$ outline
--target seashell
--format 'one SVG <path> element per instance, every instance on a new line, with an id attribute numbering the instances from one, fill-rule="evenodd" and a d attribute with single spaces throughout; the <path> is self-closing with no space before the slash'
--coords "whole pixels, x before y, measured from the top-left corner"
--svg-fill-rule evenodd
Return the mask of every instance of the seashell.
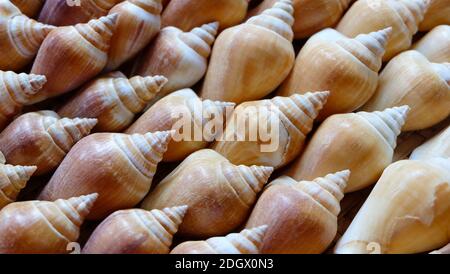
<path id="1" fill-rule="evenodd" d="M 11 1 L 16 7 L 20 9 L 22 13 L 29 17 L 34 17 L 38 15 L 41 9 L 44 4 L 45 0 L 11 0 Z"/>
<path id="2" fill-rule="evenodd" d="M 29 18 L 21 14 L 17 8 L 6 7 L 5 11 L 0 11 L 0 41 L 2 41 L 0 45 L 0 70 L 7 71 L 7 70 L 20 71 L 34 59 L 42 43 L 51 30 L 55 29 L 55 27 L 43 24 Z M 4 8 L 5 4 L 1 2 L 0 8 Z"/>
<path id="3" fill-rule="evenodd" d="M 215 22 L 195 28 L 189 32 L 184 32 L 174 27 L 168 27 L 164 28 L 151 44 L 144 52 L 143 56 L 135 65 L 135 73 L 142 76 L 162 75 L 168 78 L 168 82 L 160 93 L 158 99 L 174 91 L 191 87 L 204 77 L 206 72 L 208 59 L 211 51 L 211 46 L 214 42 L 218 29 L 219 23 Z"/>
<path id="4" fill-rule="evenodd" d="M 213 237 L 203 241 L 190 241 L 182 243 L 175 247 L 170 253 L 173 254 L 260 254 L 260 249 L 265 232 L 267 229 L 267 225 L 263 225 L 255 228 L 242 230 L 240 233 L 232 233 L 222 237 Z"/>
<path id="5" fill-rule="evenodd" d="M 183 89 L 170 94 L 158 101 L 153 105 L 124 132 L 128 134 L 143 134 L 147 132 L 171 130 L 175 130 L 183 140 L 179 141 L 171 140 L 162 160 L 167 161 L 181 161 L 189 155 L 194 152 L 208 147 L 210 141 L 213 141 L 220 133 L 212 128 L 213 133 L 209 136 L 203 135 L 205 127 L 210 123 L 213 123 L 212 118 L 223 117 L 221 121 L 225 121 L 227 116 L 227 109 L 234 107 L 233 103 L 220 102 L 207 100 L 201 100 L 193 90 L 189 89 Z M 193 130 L 201 130 L 202 134 L 198 141 L 194 137 L 190 141 L 185 138 L 188 133 L 183 132 L 185 128 L 190 128 L 189 137 L 192 137 Z"/>
<path id="6" fill-rule="evenodd" d="M 424 16 L 423 20 L 419 26 L 420 31 L 428 31 L 439 25 L 450 25 L 450 0 L 430 0 L 430 4 L 428 9 Z"/>
<path id="7" fill-rule="evenodd" d="M 221 154 L 234 164 L 272 166 L 276 168 L 282 167 L 299 156 L 303 148 L 305 140 L 308 134 L 312 129 L 314 121 L 320 111 L 325 104 L 330 92 L 316 92 L 303 95 L 294 94 L 290 97 L 277 97 L 270 99 L 243 103 L 236 108 L 232 116 L 228 121 L 224 134 L 213 144 L 212 148 Z M 254 134 L 256 138 L 250 139 L 251 134 Z"/>
<path id="8" fill-rule="evenodd" d="M 113 37 L 111 41 L 111 45 L 109 53 L 108 63 L 106 66 L 106 70 L 111 71 L 116 69 L 128 60 L 132 58 L 146 46 L 158 33 L 161 27 L 161 20 L 160 16 L 162 9 L 161 0 L 128 0 L 117 5 L 110 10 L 109 14 L 117 13 L 118 17 Z"/>
<path id="9" fill-rule="evenodd" d="M 81 85 L 101 72 L 107 63 L 108 53 L 117 15 L 113 14 L 99 19 L 94 19 L 85 24 L 78 24 L 74 26 L 62 27 L 55 30 L 47 37 L 40 48 L 32 68 L 31 73 L 45 75 L 47 78 L 47 82 L 43 90 L 34 97 L 34 102 L 39 102 L 51 97 L 57 96 L 77 88 Z M 47 64 L 55 64 L 51 66 Z"/>
<path id="10" fill-rule="evenodd" d="M 179 207 L 166 208 L 162 210 L 155 210 L 149 211 L 138 209 L 121 210 L 112 214 L 103 221 L 95 230 L 84 247 L 81 253 L 88 254 L 169 254 L 173 236 L 177 231 L 187 210 L 187 206 L 177 206 Z"/>
<path id="11" fill-rule="evenodd" d="M 213 150 L 205 149 L 193 153 L 182 162 L 175 170 L 162 180 L 150 194 L 143 200 L 142 209 L 159 209 L 184 204 L 189 207 L 177 234 L 193 237 L 203 238 L 230 233 L 244 223 L 257 199 L 257 195 L 261 190 L 273 171 L 272 167 L 235 165 L 231 164 L 228 160 Z"/>
<path id="12" fill-rule="evenodd" d="M 421 53 L 431 62 L 439 63 L 450 62 L 450 25 L 441 25 L 436 27 L 428 33 L 420 40 L 414 45 L 413 49 Z"/>
<path id="13" fill-rule="evenodd" d="M 58 114 L 64 117 L 82 117 L 97 118 L 98 122 L 95 128 L 99 131 L 110 132 L 119 132 L 123 130 L 133 122 L 136 114 L 140 113 L 155 96 L 167 82 L 166 78 L 161 76 L 149 77 L 136 76 L 130 79 L 117 77 L 113 76 L 102 76 L 84 86 L 81 90 L 58 110 Z"/>
<path id="14" fill-rule="evenodd" d="M 67 253 L 67 245 L 77 240 L 79 236 L 80 227 L 93 205 L 99 194 L 94 193 L 89 195 L 72 198 L 66 200 L 60 199 L 53 202 L 43 201 L 35 201 L 17 202 L 8 205 L 0 211 L 0 244 L 0 253 Z"/>
<path id="15" fill-rule="evenodd" d="M 369 253 L 370 249 L 368 247 L 371 243 L 378 245 L 381 253 L 419 253 L 436 249 L 441 247 L 450 241 L 450 235 L 448 231 L 448 225 L 450 221 L 450 159 L 436 158 L 423 161 L 407 160 L 394 163 L 386 169 L 349 227 L 335 247 L 335 253 Z"/>
<path id="16" fill-rule="evenodd" d="M 162 22 L 164 27 L 169 26 L 174 26 L 184 31 L 188 31 L 197 26 L 211 22 L 216 21 L 220 23 L 221 29 L 225 29 L 240 23 L 244 20 L 247 10 L 249 0 L 217 0 L 213 1 L 207 0 L 172 0 L 164 10 L 162 17 Z"/>
<path id="17" fill-rule="evenodd" d="M 369 100 L 376 90 L 378 81 L 378 73 L 382 65 L 382 59 L 392 28 L 388 28 L 380 31 L 359 35 L 353 39 L 348 38 L 334 30 L 330 29 L 325 30 L 313 36 L 302 49 L 299 54 L 292 72 L 277 93 L 282 96 L 288 96 L 297 93 L 302 94 L 311 90 L 330 90 L 330 96 L 319 116 L 320 121 L 333 114 L 352 112 L 360 107 Z"/>
<path id="18" fill-rule="evenodd" d="M 445 63 L 441 64 L 429 62 L 423 55 L 416 51 L 408 51 L 400 54 L 390 61 L 381 73 L 377 90 L 374 95 L 362 109 L 368 111 L 381 110 L 385 108 L 396 106 L 407 105 L 412 107 L 403 130 L 407 131 L 424 129 L 437 124 L 449 116 L 450 112 L 450 63 Z"/>
<path id="19" fill-rule="evenodd" d="M 450 126 L 449 126 L 438 134 L 420 146 L 415 149 L 411 154 L 410 159 L 415 160 L 426 160 L 426 159 L 439 157 L 446 158 L 450 158 Z"/>
<path id="20" fill-rule="evenodd" d="M 233 102 L 238 103 L 261 99 L 277 88 L 288 75 L 294 65 L 295 55 L 292 43 L 293 38 L 292 25 L 294 21 L 293 14 L 292 0 L 280 0 L 270 9 L 265 10 L 262 14 L 252 17 L 242 24 L 225 30 L 220 34 L 215 43 L 201 93 L 200 97 L 207 99 Z"/>
<path id="21" fill-rule="evenodd" d="M 22 15 L 22 13 L 19 8 L 15 5 L 9 0 L 0 0 L 0 18 L 8 18 L 13 17 L 17 15 Z"/>
<path id="22" fill-rule="evenodd" d="M 0 71 L 0 131 L 4 129 L 13 117 L 19 113 L 22 109 L 23 105 L 30 103 L 30 98 L 41 89 L 46 82 L 46 77 L 39 75 L 29 75 L 24 73 L 18 74 L 11 72 L 6 72 Z"/>
<path id="23" fill-rule="evenodd" d="M 397 137 L 400 133 L 410 107 L 403 106 L 374 112 L 363 112 L 333 115 L 324 121 L 319 127 L 306 147 L 304 153 L 291 165 L 286 174 L 296 180 L 312 180 L 325 174 L 347 169 L 351 170 L 351 176 L 345 189 L 346 193 L 362 189 L 376 182 L 383 171 L 392 161 Z"/>
<path id="24" fill-rule="evenodd" d="M 268 225 L 261 248 L 261 253 L 268 254 L 278 254 L 283 253 L 288 254 L 321 253 L 325 251 L 332 242 L 337 233 L 337 217 L 341 209 L 340 204 L 347 181 L 351 172 L 347 170 L 309 181 L 297 181 L 287 176 L 283 176 L 275 180 L 264 190 L 251 214 L 246 226 L 253 227 L 264 223 Z"/>
<path id="25" fill-rule="evenodd" d="M 350 37 L 363 33 L 367 33 L 390 27 L 393 29 L 391 37 L 387 45 L 385 54 L 382 61 L 387 61 L 399 53 L 410 48 L 413 36 L 418 30 L 418 26 L 423 19 L 425 13 L 428 7 L 428 0 L 360 0 L 355 2 L 343 17 L 336 29 L 340 32 Z"/>
<path id="26" fill-rule="evenodd" d="M 49 0 L 51 1 L 46 1 L 39 15 L 39 21 L 56 26 L 68 26 L 80 23 L 86 23 L 91 20 L 107 15 L 109 10 L 124 0 L 79 0 L 80 5 L 68 5 L 67 0 Z"/>
<path id="27" fill-rule="evenodd" d="M 450 243 L 448 244 L 444 247 L 438 250 L 436 250 L 430 253 L 431 254 L 450 254 Z"/>
<path id="28" fill-rule="evenodd" d="M 293 0 L 294 14 L 295 21 L 293 26 L 293 30 L 295 39 L 299 39 L 308 37 L 323 29 L 334 26 L 341 18 L 353 0 Z M 278 0 L 264 0 L 262 3 L 250 11 L 248 15 L 253 16 L 261 13 L 265 10 L 273 6 Z"/>
<path id="29" fill-rule="evenodd" d="M 4 130 L 0 134 L 0 149 L 4 154 L 9 164 L 18 165 L 33 165 L 37 167 L 35 174 L 40 175 L 48 173 L 54 170 L 62 161 L 74 144 L 84 137 L 88 135 L 97 122 L 97 119 L 82 119 L 78 118 L 72 119 L 65 118 L 61 119 L 57 114 L 51 111 L 45 112 L 30 112 L 20 116 L 16 119 Z"/>
<path id="30" fill-rule="evenodd" d="M 157 164 L 161 161 L 163 153 L 166 151 L 171 132 L 156 132 L 143 135 L 138 134 L 130 135 L 115 133 L 98 133 L 90 135 L 78 142 L 67 155 L 39 196 L 39 200 L 52 200 L 95 192 L 99 193 L 99 198 L 87 218 L 95 220 L 104 218 L 116 210 L 131 208 L 135 206 L 143 199 L 150 189 L 153 177 L 155 173 Z"/>
<path id="31" fill-rule="evenodd" d="M 27 182 L 36 170 L 36 166 L 22 166 L 4 165 L 4 157 L 0 162 L 0 180 L 0 209 L 13 202 L 16 201 L 18 195 L 21 190 L 25 187 Z"/>

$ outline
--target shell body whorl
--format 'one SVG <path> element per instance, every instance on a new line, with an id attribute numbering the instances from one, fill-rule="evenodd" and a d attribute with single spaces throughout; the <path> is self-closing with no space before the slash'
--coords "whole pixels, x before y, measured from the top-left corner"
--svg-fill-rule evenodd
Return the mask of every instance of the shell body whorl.
<path id="1" fill-rule="evenodd" d="M 411 154 L 410 159 L 415 160 L 421 160 L 433 158 L 438 157 L 446 158 L 450 158 L 450 126 L 449 126 L 423 144 L 415 149 Z"/>
<path id="2" fill-rule="evenodd" d="M 443 63 L 445 62 L 450 63 L 450 25 L 441 25 L 434 28 L 429 32 L 420 40 L 414 45 L 413 49 L 423 54 L 430 62 L 439 63 Z"/>

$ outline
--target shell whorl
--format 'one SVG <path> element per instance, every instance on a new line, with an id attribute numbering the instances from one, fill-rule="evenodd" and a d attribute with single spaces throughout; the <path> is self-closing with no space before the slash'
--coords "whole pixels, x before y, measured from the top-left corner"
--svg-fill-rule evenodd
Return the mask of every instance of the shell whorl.
<path id="1" fill-rule="evenodd" d="M 2 196 L 9 202 L 7 203 L 12 202 L 16 200 L 17 196 L 22 189 L 26 186 L 26 184 L 38 167 L 34 166 L 18 166 L 0 164 L 0 207 L 2 203 Z"/>
<path id="2" fill-rule="evenodd" d="M 159 14 L 161 13 L 163 8 L 161 0 L 127 0 L 131 3 L 139 7 L 147 12 L 151 14 Z"/>
<path id="3" fill-rule="evenodd" d="M 118 16 L 119 15 L 115 13 L 110 15 L 102 17 L 98 19 L 91 19 L 88 23 L 75 25 L 74 27 L 80 34 L 84 38 L 95 47 L 100 50 L 104 52 L 108 52 L 110 45 L 110 41 L 112 37 L 115 27 Z"/>
<path id="4" fill-rule="evenodd" d="M 229 178 L 228 181 L 233 188 L 239 195 L 243 201 L 245 201 L 248 205 L 252 205 L 255 197 L 262 189 L 275 169 L 273 167 L 263 166 L 250 166 L 240 165 L 233 167 L 238 169 L 237 170 L 239 178 Z M 250 189 L 251 193 L 247 193 Z M 251 195 L 245 195 L 246 193 Z"/>
<path id="5" fill-rule="evenodd" d="M 329 91 L 324 91 L 320 92 L 308 92 L 302 95 L 298 94 L 295 94 L 289 97 L 276 97 L 271 100 L 272 104 L 276 106 L 282 114 L 286 116 L 289 121 L 305 136 L 310 132 L 313 126 L 314 121 L 318 115 L 320 111 L 326 103 L 330 93 Z"/>
<path id="6" fill-rule="evenodd" d="M 31 59 L 35 56 L 39 48 L 46 37 L 52 30 L 56 28 L 56 27 L 40 23 L 36 21 L 25 16 L 15 16 L 8 21 L 8 32 L 9 36 L 13 43 L 13 45 L 17 52 L 21 54 L 23 57 Z"/>
<path id="7" fill-rule="evenodd" d="M 17 74 L 11 71 L 5 72 L 0 71 L 0 91 L 7 93 L 12 103 L 18 106 L 24 105 L 29 103 L 29 99 L 38 92 L 42 89 L 46 82 L 46 77 L 41 75 L 27 74 L 23 73 Z M 2 85 L 4 88 L 4 90 L 1 89 Z"/>
<path id="8" fill-rule="evenodd" d="M 260 249 L 262 245 L 264 236 L 267 229 L 267 225 L 263 225 L 258 227 L 243 230 L 239 233 L 231 233 L 224 237 L 214 237 L 205 241 L 216 253 L 221 254 L 256 254 L 260 253 Z"/>
<path id="9" fill-rule="evenodd" d="M 392 27 L 388 27 L 388 28 L 367 34 L 361 34 L 357 36 L 353 39 L 343 39 L 336 42 L 339 45 L 354 56 L 374 72 L 378 72 L 381 68 L 382 64 L 382 58 L 385 52 L 388 41 L 392 33 Z M 360 47 L 361 44 L 364 47 Z"/>
<path id="10" fill-rule="evenodd" d="M 85 218 L 89 213 L 94 203 L 98 197 L 98 193 L 92 193 L 94 194 L 85 195 L 68 199 L 67 200 L 63 199 L 59 199 L 53 202 L 60 210 L 76 227 L 80 227 L 83 222 Z M 41 212 L 45 213 L 41 207 Z"/>
<path id="11" fill-rule="evenodd" d="M 408 28 L 411 34 L 414 34 L 418 31 L 418 27 L 424 18 L 424 16 L 430 4 L 430 0 L 400 0 L 393 2 L 394 8 L 402 19 L 405 24 Z"/>
<path id="12" fill-rule="evenodd" d="M 293 41 L 294 34 L 293 33 L 292 27 L 294 23 L 294 9 L 293 5 L 292 0 L 279 0 L 271 8 L 267 9 L 260 14 L 252 17 L 247 20 L 246 24 L 250 24 L 259 26 L 270 30 L 280 35 L 291 42 Z"/>
<path id="13" fill-rule="evenodd" d="M 76 118 L 72 119 L 67 118 L 55 119 L 54 122 L 47 127 L 47 131 L 56 145 L 63 151 L 67 154 L 73 145 L 84 137 L 90 134 L 91 130 L 94 128 L 97 123 L 97 119 L 89 118 Z"/>
<path id="14" fill-rule="evenodd" d="M 371 125 L 375 128 L 378 133 L 382 135 L 382 136 L 390 146 L 394 149 L 396 145 L 397 136 L 401 133 L 401 130 L 406 121 L 408 113 L 410 110 L 410 106 L 403 106 L 399 107 L 395 107 L 386 109 L 384 111 L 366 112 L 359 112 L 355 114 L 364 119 Z"/>
<path id="15" fill-rule="evenodd" d="M 152 133 L 128 135 L 124 134 L 113 134 L 113 140 L 132 164 L 145 176 L 151 179 L 155 173 L 157 165 L 162 159 L 164 154 L 168 148 L 168 144 L 174 131 L 162 131 Z"/>
<path id="16" fill-rule="evenodd" d="M 179 225 L 181 224 L 185 214 L 186 214 L 188 207 L 185 205 L 169 208 L 165 208 L 161 210 L 155 209 L 150 211 L 140 210 L 135 210 L 135 215 L 137 219 L 141 221 L 141 222 L 149 232 L 151 234 L 155 235 L 168 249 L 171 245 L 173 236 L 178 230 Z"/>
<path id="17" fill-rule="evenodd" d="M 431 65 L 433 70 L 445 81 L 449 86 L 450 84 L 450 63 L 432 63 Z"/>
<path id="18" fill-rule="evenodd" d="M 140 76 L 136 76 L 130 79 L 120 78 L 112 79 L 115 91 L 117 95 L 128 110 L 135 114 L 141 112 L 154 97 L 160 92 L 163 87 L 169 80 L 163 76 L 150 76 L 144 77 Z"/>
<path id="19" fill-rule="evenodd" d="M 213 23 L 205 24 L 200 27 L 196 27 L 189 32 L 184 32 L 179 35 L 180 40 L 184 42 L 188 46 L 191 48 L 201 56 L 205 58 L 208 58 L 211 52 L 211 46 L 214 42 L 218 31 L 219 25 L 218 21 Z"/>

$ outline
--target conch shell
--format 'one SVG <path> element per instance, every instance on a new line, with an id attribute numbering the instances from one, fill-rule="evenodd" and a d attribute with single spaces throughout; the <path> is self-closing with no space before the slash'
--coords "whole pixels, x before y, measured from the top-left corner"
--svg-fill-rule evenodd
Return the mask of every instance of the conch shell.
<path id="1" fill-rule="evenodd" d="M 182 140 L 178 141 L 172 140 L 169 144 L 168 148 L 163 158 L 164 161 L 181 161 L 194 152 L 201 149 L 207 148 L 210 142 L 216 139 L 221 131 L 217 132 L 216 127 L 211 128 L 211 136 L 204 136 L 205 128 L 209 123 L 213 123 L 212 119 L 222 118 L 218 129 L 222 129 L 227 115 L 234 107 L 234 103 L 219 102 L 207 100 L 201 100 L 193 90 L 189 89 L 183 89 L 170 94 L 158 101 L 153 105 L 124 132 L 130 134 L 170 130 L 174 130 L 179 133 Z M 202 134 L 199 140 L 195 139 L 193 130 L 199 130 Z M 186 136 L 187 132 L 183 132 L 187 127 L 189 130 L 189 136 Z M 191 141 L 186 140 L 185 136 L 191 138 Z M 230 107 L 230 111 L 226 110 Z"/>
<path id="2" fill-rule="evenodd" d="M 150 189 L 157 165 L 161 160 L 170 138 L 171 132 L 156 132 L 143 135 L 130 135 L 114 133 L 99 133 L 90 135 L 77 143 L 67 155 L 39 196 L 40 200 L 52 200 L 95 192 L 99 193 L 99 199 L 89 215 L 89 219 L 100 219 L 104 218 L 114 211 L 134 207 L 143 199 Z"/>
<path id="3" fill-rule="evenodd" d="M 272 167 L 233 165 L 225 158 L 213 150 L 205 149 L 196 152 L 187 157 L 177 168 L 159 183 L 156 187 L 145 199 L 142 204 L 143 209 L 160 209 L 182 204 L 187 205 L 189 209 L 185 216 L 178 233 L 185 236 L 203 238 L 230 233 L 244 223 L 257 199 L 257 195 L 267 181 L 273 170 Z"/>
<path id="4" fill-rule="evenodd" d="M 34 96 L 33 101 L 38 102 L 51 97 L 57 96 L 77 88 L 95 76 L 103 70 L 107 62 L 111 39 L 117 18 L 117 14 L 113 14 L 99 19 L 94 19 L 85 24 L 78 24 L 74 26 L 62 27 L 52 31 L 44 41 L 38 53 L 32 68 L 31 73 L 43 75 L 47 76 L 47 82 L 43 90 Z"/>
<path id="5" fill-rule="evenodd" d="M 133 209 L 117 211 L 105 219 L 95 230 L 84 247 L 81 253 L 88 254 L 169 254 L 173 236 L 177 231 L 187 210 L 187 206 L 177 206 L 179 207 L 166 208 L 162 210 L 156 210 L 148 211 L 140 209 Z"/>
<path id="6" fill-rule="evenodd" d="M 206 72 L 208 59 L 211 52 L 211 46 L 214 42 L 218 29 L 218 23 L 214 22 L 197 27 L 189 32 L 184 32 L 177 28 L 173 27 L 167 27 L 161 30 L 161 32 L 144 52 L 144 55 L 135 64 L 135 73 L 142 76 L 162 75 L 168 78 L 168 82 L 160 93 L 159 98 L 172 92 L 178 90 L 191 87 L 204 77 Z"/>
<path id="7" fill-rule="evenodd" d="M 349 169 L 352 173 L 344 192 L 351 192 L 362 189 L 376 182 L 383 171 L 392 161 L 397 138 L 406 119 L 409 108 L 405 106 L 388 109 L 381 112 L 363 112 L 333 115 L 324 121 L 317 130 L 308 144 L 304 152 L 290 167 L 286 174 L 297 180 L 312 180 L 323 175 L 345 169 Z"/>
<path id="8" fill-rule="evenodd" d="M 228 121 L 227 126 L 223 135 L 212 147 L 214 149 L 234 164 L 272 166 L 276 168 L 282 167 L 296 158 L 302 151 L 306 137 L 312 129 L 314 121 L 327 100 L 329 92 L 315 92 L 302 95 L 295 94 L 289 97 L 277 97 L 270 99 L 260 101 L 246 102 L 238 106 Z M 251 140 L 249 138 L 252 133 L 258 138 Z M 260 132 L 267 128 L 267 132 Z"/>
<path id="9" fill-rule="evenodd" d="M 44 5 L 39 16 L 39 21 L 56 26 L 68 26 L 80 23 L 85 23 L 91 20 L 107 15 L 110 9 L 117 4 L 124 0 L 70 0 L 73 4 L 69 6 L 67 0 L 47 0 Z M 77 1 L 81 4 L 79 6 L 75 5 Z"/>
<path id="10" fill-rule="evenodd" d="M 5 165 L 3 161 L 0 164 L 0 209 L 13 202 L 16 200 L 19 193 L 26 185 L 27 182 L 36 170 L 36 166 L 21 166 Z"/>
<path id="11" fill-rule="evenodd" d="M 450 126 L 420 146 L 415 149 L 411 154 L 410 159 L 415 160 L 422 160 L 439 157 L 446 158 L 450 158 Z"/>
<path id="12" fill-rule="evenodd" d="M 221 29 L 225 29 L 240 23 L 245 17 L 247 10 L 249 0 L 180 0 L 171 0 L 168 4 L 163 13 L 162 18 L 163 26 L 174 26 L 184 31 L 188 31 L 197 26 L 210 22 L 216 21 L 220 23 Z"/>
<path id="13" fill-rule="evenodd" d="M 338 22 L 353 0 L 293 0 L 295 22 L 293 26 L 294 37 L 297 39 L 308 37 L 321 30 L 330 27 L 332 27 Z M 273 6 L 278 0 L 265 0 L 259 5 L 249 12 L 250 17 L 261 13 L 265 10 Z"/>
<path id="14" fill-rule="evenodd" d="M 37 22 L 20 13 L 20 11 L 10 3 L 11 6 L 5 3 L 0 3 L 0 8 L 6 8 L 0 12 L 0 70 L 20 71 L 31 62 L 38 52 L 39 48 L 46 37 L 55 27 Z"/>
<path id="15" fill-rule="evenodd" d="M 428 9 L 425 15 L 423 20 L 419 26 L 420 31 L 428 31 L 439 25 L 450 25 L 450 0 L 429 0 L 430 4 Z"/>
<path id="16" fill-rule="evenodd" d="M 340 211 L 340 202 L 343 197 L 347 181 L 351 172 L 347 170 L 309 181 L 297 181 L 287 176 L 283 176 L 271 182 L 261 195 L 251 214 L 246 226 L 253 227 L 263 224 L 268 225 L 261 248 L 261 253 L 268 254 L 278 254 L 283 253 L 288 254 L 323 253 L 331 243 L 337 234 L 337 217 Z"/>
<path id="17" fill-rule="evenodd" d="M 381 73 L 377 90 L 374 95 L 362 109 L 368 111 L 381 110 L 390 107 L 405 105 L 409 105 L 411 109 L 406 123 L 403 129 L 406 131 L 419 130 L 427 128 L 437 124 L 449 116 L 450 112 L 450 63 L 445 63 L 441 64 L 429 62 L 423 55 L 416 51 L 408 51 L 400 54 L 390 61 Z"/>
<path id="18" fill-rule="evenodd" d="M 98 196 L 97 194 L 90 194 L 90 195 L 73 198 L 66 200 L 60 199 L 53 202 L 41 201 L 34 201 L 18 202 L 10 204 L 0 211 L 0 252 L 9 254 L 14 253 L 68 253 L 67 248 L 68 244 L 77 240 L 79 236 L 80 227 L 95 201 Z"/>
<path id="19" fill-rule="evenodd" d="M 276 89 L 288 75 L 294 65 L 295 55 L 292 43 L 293 37 L 292 26 L 294 22 L 292 0 L 280 0 L 270 9 L 265 10 L 262 14 L 252 17 L 242 24 L 225 30 L 219 35 L 214 46 L 210 62 L 201 93 L 200 97 L 207 99 L 233 102 L 238 103 L 261 99 Z"/>
<path id="20" fill-rule="evenodd" d="M 411 46 L 413 35 L 418 31 L 418 27 L 421 22 L 428 7 L 428 0 L 360 0 L 355 2 L 347 12 L 339 23 L 336 30 L 350 37 L 363 33 L 368 33 L 389 27 L 393 28 L 391 39 L 389 41 L 382 61 L 387 61 L 399 53 L 410 48 Z"/>
<path id="21" fill-rule="evenodd" d="M 46 82 L 46 77 L 41 75 L 29 75 L 24 73 L 18 74 L 11 72 L 6 72 L 0 71 L 0 131 L 4 129 L 13 117 L 21 112 L 23 105 L 29 104 L 31 98 L 35 93 L 39 92 Z"/>
<path id="22" fill-rule="evenodd" d="M 359 35 L 353 39 L 348 38 L 334 30 L 330 29 L 325 30 L 313 36 L 302 49 L 299 54 L 292 72 L 278 91 L 279 96 L 288 96 L 297 93 L 301 94 L 313 90 L 330 90 L 330 96 L 319 116 L 320 121 L 333 114 L 352 112 L 362 106 L 373 96 L 378 84 L 378 73 L 382 65 L 382 59 L 392 28 L 388 28 L 380 31 Z"/>
<path id="23" fill-rule="evenodd" d="M 110 71 L 116 69 L 128 60 L 135 56 L 140 51 L 157 35 L 161 27 L 161 20 L 160 16 L 162 9 L 161 0 L 128 0 L 117 5 L 110 10 L 109 14 L 117 13 L 118 17 L 115 31 L 111 43 L 109 54 L 108 63 L 106 66 L 106 70 Z"/>
<path id="24" fill-rule="evenodd" d="M 441 63 L 445 62 L 450 63 L 450 25 L 441 25 L 436 27 L 428 33 L 420 40 L 414 45 L 413 49 L 423 54 L 430 62 Z"/>
<path id="25" fill-rule="evenodd" d="M 267 229 L 267 224 L 250 229 L 245 229 L 238 233 L 232 233 L 222 237 L 216 237 L 210 238 L 204 241 L 191 241 L 182 243 L 175 247 L 170 253 L 173 254 L 259 254 L 265 232 Z"/>
<path id="26" fill-rule="evenodd" d="M 74 144 L 84 137 L 88 135 L 97 122 L 97 119 L 71 119 L 65 118 L 61 119 L 57 114 L 51 111 L 40 111 L 27 113 L 18 117 L 4 130 L 0 134 L 0 149 L 4 154 L 9 164 L 18 165 L 32 165 L 37 166 L 36 175 L 41 175 L 53 171 L 62 161 Z"/>
<path id="27" fill-rule="evenodd" d="M 424 161 L 407 160 L 394 163 L 386 169 L 348 229 L 335 247 L 335 253 L 369 253 L 369 246 L 376 244 L 381 253 L 419 253 L 436 249 L 441 247 L 450 241 L 450 159 L 435 158 Z"/>
<path id="28" fill-rule="evenodd" d="M 38 15 L 41 9 L 44 4 L 45 0 L 11 0 L 11 1 L 16 7 L 20 9 L 22 13 L 29 17 L 34 17 Z"/>
<path id="29" fill-rule="evenodd" d="M 107 75 L 92 81 L 84 87 L 58 110 L 58 114 L 64 117 L 86 117 L 99 119 L 95 130 L 106 132 L 120 132 L 130 125 L 133 121 L 136 114 L 140 113 L 155 96 L 167 82 L 166 78 L 161 76 L 149 77 L 136 76 L 130 79 L 112 76 Z"/>

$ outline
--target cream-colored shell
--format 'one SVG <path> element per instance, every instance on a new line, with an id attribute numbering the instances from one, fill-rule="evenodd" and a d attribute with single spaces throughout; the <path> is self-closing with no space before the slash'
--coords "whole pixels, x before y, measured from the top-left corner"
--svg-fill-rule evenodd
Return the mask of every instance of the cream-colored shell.
<path id="1" fill-rule="evenodd" d="M 27 182 L 36 170 L 36 166 L 21 166 L 5 165 L 2 158 L 0 165 L 0 209 L 16 200 L 19 193 L 26 185 Z"/>
<path id="2" fill-rule="evenodd" d="M 421 53 L 431 62 L 439 63 L 450 62 L 450 25 L 441 25 L 436 27 L 429 32 L 420 40 L 414 45 L 413 49 Z"/>
<path id="3" fill-rule="evenodd" d="M 411 154 L 410 159 L 415 160 L 423 160 L 438 157 L 446 158 L 450 158 L 450 126 L 420 146 L 415 149 Z"/>
<path id="4" fill-rule="evenodd" d="M 424 17 L 424 18 L 419 27 L 420 31 L 428 31 L 439 25 L 450 25 L 450 0 L 430 0 L 430 5 Z"/>

